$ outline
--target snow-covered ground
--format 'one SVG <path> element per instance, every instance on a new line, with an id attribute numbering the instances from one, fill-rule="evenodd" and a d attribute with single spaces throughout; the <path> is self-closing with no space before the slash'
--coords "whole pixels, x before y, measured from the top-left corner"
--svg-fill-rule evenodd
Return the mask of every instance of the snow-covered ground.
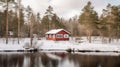
<path id="1" fill-rule="evenodd" d="M 105 44 L 104 42 L 104 44 L 100 42 L 100 39 L 98 42 L 98 40 L 91 43 L 87 43 L 89 42 L 83 38 L 84 39 L 82 43 L 78 43 L 73 40 L 67 41 L 56 41 L 44 40 L 40 40 L 39 42 L 41 50 L 42 49 L 47 49 L 48 50 L 52 49 L 55 50 L 53 49 L 58 50 L 65 50 L 71 48 L 69 49 L 80 50 L 84 50 L 99 51 L 120 51 L 120 42 L 116 42 L 108 43 Z"/>
<path id="2" fill-rule="evenodd" d="M 7 45 L 6 42 L 5 38 L 0 38 L 0 51 L 9 50 L 15 51 L 18 50 L 23 50 L 24 49 L 23 46 L 24 41 L 23 43 L 24 40 L 22 39 L 20 40 L 20 44 L 18 44 L 17 38 L 9 38 L 8 43 Z"/>
<path id="3" fill-rule="evenodd" d="M 88 43 L 88 40 L 87 42 L 86 37 L 82 37 L 81 41 L 80 39 L 81 43 L 74 42 L 76 41 L 74 40 L 76 39 L 72 38 L 68 41 L 57 41 L 47 40 L 44 38 L 40 40 L 35 39 L 33 42 L 34 44 L 36 41 L 35 47 L 36 47 L 43 50 L 47 50 L 50 51 L 48 50 L 55 51 L 63 51 L 70 48 L 70 49 L 79 50 L 83 50 L 98 51 L 103 51 L 112 52 L 116 52 L 114 51 L 120 52 L 120 40 L 118 41 L 115 40 L 110 43 L 107 43 L 107 41 L 104 43 L 102 43 L 99 37 L 93 37 L 92 39 L 92 43 Z M 22 50 L 26 49 L 24 47 L 25 44 L 29 44 L 30 43 L 30 39 L 28 38 L 21 38 L 20 40 L 20 44 L 16 43 L 18 42 L 17 39 L 14 39 L 10 38 L 9 40 L 9 44 L 5 44 L 5 38 L 0 38 L 0 51 L 9 50 Z"/>

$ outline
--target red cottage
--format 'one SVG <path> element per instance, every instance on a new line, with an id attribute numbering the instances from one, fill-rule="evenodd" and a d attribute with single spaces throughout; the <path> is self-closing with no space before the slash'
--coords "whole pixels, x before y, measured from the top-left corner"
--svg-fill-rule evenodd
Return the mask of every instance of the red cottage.
<path id="1" fill-rule="evenodd" d="M 49 40 L 69 40 L 70 33 L 67 31 L 63 29 L 55 29 L 51 30 L 47 32 L 46 33 L 46 39 Z"/>

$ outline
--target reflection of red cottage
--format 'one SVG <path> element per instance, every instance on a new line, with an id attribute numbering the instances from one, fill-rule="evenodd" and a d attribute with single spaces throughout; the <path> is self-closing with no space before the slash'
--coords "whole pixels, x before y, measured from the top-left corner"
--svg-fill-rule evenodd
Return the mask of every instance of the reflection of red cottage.
<path id="1" fill-rule="evenodd" d="M 47 32 L 46 33 L 46 39 L 49 40 L 69 40 L 70 33 L 67 31 L 63 29 L 55 29 L 51 30 Z"/>

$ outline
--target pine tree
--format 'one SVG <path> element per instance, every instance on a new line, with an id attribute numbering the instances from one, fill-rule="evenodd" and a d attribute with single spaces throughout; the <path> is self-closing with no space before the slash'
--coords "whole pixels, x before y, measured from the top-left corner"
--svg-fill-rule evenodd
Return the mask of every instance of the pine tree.
<path id="1" fill-rule="evenodd" d="M 52 29 L 54 29 L 65 28 L 62 22 L 60 22 L 60 19 L 55 13 L 52 18 L 52 22 L 51 25 Z"/>
<path id="2" fill-rule="evenodd" d="M 0 0 L 1 2 L 5 2 L 6 4 L 6 12 L 5 10 L 6 14 L 6 44 L 8 44 L 8 29 L 9 31 L 8 24 L 8 7 L 9 3 L 7 2 L 14 2 L 14 0 Z"/>
<path id="3" fill-rule="evenodd" d="M 102 39 L 102 43 L 106 43 L 104 42 L 106 41 L 104 37 L 106 37 L 108 33 L 107 31 L 106 33 L 107 29 L 107 25 L 105 15 L 106 17 L 106 11 L 107 10 L 103 9 L 103 12 L 99 19 L 99 21 L 97 25 L 98 32 L 100 36 Z"/>
<path id="4" fill-rule="evenodd" d="M 119 17 L 120 19 L 120 15 L 119 12 L 120 14 L 119 6 L 113 6 L 110 4 L 108 4 L 106 8 L 106 9 L 103 10 L 103 13 L 100 20 L 100 24 L 102 24 L 101 30 L 103 28 L 102 32 L 103 30 L 107 32 L 104 33 L 105 36 L 109 37 L 109 44 L 113 39 L 114 38 L 118 39 L 119 37 L 120 21 Z M 105 28 L 105 29 L 104 30 L 104 28 Z"/>
<path id="5" fill-rule="evenodd" d="M 6 0 L 7 7 L 6 10 L 6 44 L 8 44 L 8 0 Z"/>
<path id="6" fill-rule="evenodd" d="M 36 34 L 40 35 L 41 33 L 40 32 L 42 28 L 41 27 L 41 22 L 40 13 L 37 13 L 36 19 L 34 23 L 34 27 L 33 25 L 34 30 L 33 33 Z"/>
<path id="7" fill-rule="evenodd" d="M 21 13 L 20 15 L 21 11 L 21 7 L 20 9 L 21 5 L 21 2 L 20 4 L 21 0 L 18 0 L 18 44 L 19 44 L 20 32 L 20 27 L 21 29 L 20 25 L 21 27 L 20 23 L 21 19 Z"/>
<path id="8" fill-rule="evenodd" d="M 43 34 L 46 32 L 48 31 L 49 27 L 49 21 L 47 16 L 44 16 L 41 21 L 41 25 L 43 33 L 42 31 L 42 35 Z M 43 35 L 43 36 L 44 36 L 45 35 Z"/>
<path id="9" fill-rule="evenodd" d="M 3 37 L 5 33 L 5 16 L 6 18 L 5 14 L 5 10 L 4 12 L 0 12 L 0 37 Z"/>
<path id="10" fill-rule="evenodd" d="M 33 42 L 33 36 L 34 26 L 33 28 L 35 21 L 35 17 L 33 13 L 32 13 L 30 17 L 30 39 L 31 37 L 30 42 L 32 48 Z"/>
<path id="11" fill-rule="evenodd" d="M 96 11 L 94 11 L 92 5 L 91 7 L 91 2 L 88 2 L 86 6 L 84 7 L 82 11 L 84 12 L 80 15 L 79 19 L 79 23 L 85 26 L 86 30 L 86 33 L 88 37 L 89 42 L 91 43 L 91 37 L 92 33 L 96 28 L 96 24 L 98 21 L 98 16 Z"/>
<path id="12" fill-rule="evenodd" d="M 45 13 L 48 18 L 48 22 L 49 20 L 48 25 L 48 30 L 52 29 L 51 28 L 51 23 L 53 22 L 51 22 L 53 14 L 53 7 L 49 6 Z"/>
<path id="13" fill-rule="evenodd" d="M 25 28 L 28 28 L 26 29 L 25 29 L 25 33 L 27 33 L 27 36 L 30 37 L 30 17 L 32 12 L 32 8 L 29 6 L 27 6 L 26 10 L 27 14 L 25 18 L 26 18 L 26 23 Z"/>
<path id="14" fill-rule="evenodd" d="M 8 27 L 8 31 L 12 31 L 14 35 L 12 35 L 16 37 L 17 35 L 17 27 L 18 23 L 17 22 L 18 20 L 17 15 L 17 11 L 13 11 L 18 8 L 18 6 L 16 2 L 11 2 L 9 3 L 15 6 L 16 7 L 13 7 L 9 8 L 8 15 L 8 23 L 9 21 Z M 4 21 L 5 23 L 6 21 L 6 19 L 7 15 L 6 17 L 7 11 L 6 9 L 4 12 L 0 12 L 2 13 L 1 16 L 1 22 L 0 23 L 3 23 L 4 23 L 3 25 L 1 26 L 2 32 L 3 31 L 2 33 L 2 37 L 3 35 L 4 34 L 6 33 L 4 32 L 3 29 L 5 30 L 5 24 Z M 21 26 L 23 26 L 24 21 L 24 17 L 23 10 L 22 8 L 20 13 L 21 15 L 21 20 L 20 18 L 21 22 Z M 4 5 L 0 5 L 4 8 L 7 6 L 4 7 Z M 9 34 L 8 35 L 9 37 Z"/>
<path id="15" fill-rule="evenodd" d="M 49 6 L 45 13 L 45 17 L 44 15 L 41 21 L 41 25 L 43 33 L 43 34 L 49 30 L 52 29 L 65 28 L 64 24 L 62 23 L 60 18 L 54 13 L 53 12 L 53 8 L 50 6 Z"/>

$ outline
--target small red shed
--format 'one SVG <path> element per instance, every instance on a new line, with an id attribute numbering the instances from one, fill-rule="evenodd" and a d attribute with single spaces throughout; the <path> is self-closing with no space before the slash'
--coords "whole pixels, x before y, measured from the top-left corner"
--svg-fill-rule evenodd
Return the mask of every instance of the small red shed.
<path id="1" fill-rule="evenodd" d="M 45 33 L 46 35 L 46 39 L 49 40 L 69 40 L 70 33 L 67 31 L 63 29 L 55 29 L 51 30 Z"/>

